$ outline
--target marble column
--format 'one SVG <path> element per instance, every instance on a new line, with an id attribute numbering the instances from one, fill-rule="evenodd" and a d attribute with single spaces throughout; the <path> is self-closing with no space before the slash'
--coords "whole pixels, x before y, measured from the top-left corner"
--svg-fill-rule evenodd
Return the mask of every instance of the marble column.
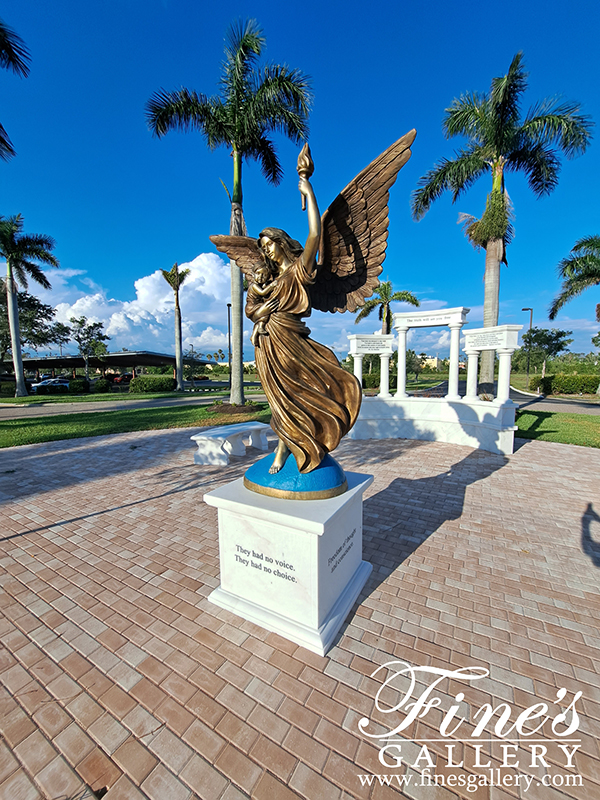
<path id="1" fill-rule="evenodd" d="M 468 357 L 467 378 L 467 391 L 464 400 L 472 401 L 478 399 L 477 389 L 478 369 L 478 361 L 479 351 L 465 351 Z"/>
<path id="2" fill-rule="evenodd" d="M 358 380 L 360 384 L 362 389 L 363 362 L 363 354 L 357 354 L 353 355 L 354 365 L 354 375 Z"/>
<path id="3" fill-rule="evenodd" d="M 455 401 L 460 399 L 458 392 L 459 367 L 460 333 L 462 327 L 462 323 L 454 323 L 449 325 L 451 332 L 449 368 L 448 393 L 445 399 L 449 401 Z"/>
<path id="4" fill-rule="evenodd" d="M 503 403 L 509 400 L 510 384 L 511 360 L 514 349 L 504 348 L 496 350 L 499 360 L 499 365 L 496 402 Z"/>
<path id="5" fill-rule="evenodd" d="M 400 398 L 404 398 L 408 397 L 406 390 L 406 352 L 407 334 L 408 328 L 398 328 L 398 361 L 397 384 L 397 389 L 395 397 Z"/>
<path id="6" fill-rule="evenodd" d="M 378 396 L 386 398 L 390 397 L 389 386 L 389 367 L 391 354 L 387 353 L 385 354 L 380 354 L 380 391 Z"/>

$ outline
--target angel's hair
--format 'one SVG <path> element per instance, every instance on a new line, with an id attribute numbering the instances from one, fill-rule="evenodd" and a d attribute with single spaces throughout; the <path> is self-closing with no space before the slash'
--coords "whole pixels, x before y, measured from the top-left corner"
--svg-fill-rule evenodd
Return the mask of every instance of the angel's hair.
<path id="1" fill-rule="evenodd" d="M 287 259 L 293 262 L 301 255 L 304 249 L 302 245 L 296 240 L 292 239 L 286 232 L 281 229 L 272 227 L 268 227 L 261 232 L 258 238 L 258 242 L 259 248 L 262 253 L 261 241 L 263 237 L 267 237 L 278 244 L 282 249 Z"/>

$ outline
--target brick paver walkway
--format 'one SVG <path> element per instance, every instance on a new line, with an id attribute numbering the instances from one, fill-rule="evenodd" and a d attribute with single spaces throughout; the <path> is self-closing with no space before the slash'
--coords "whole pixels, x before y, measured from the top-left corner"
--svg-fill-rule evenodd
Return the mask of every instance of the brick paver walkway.
<path id="1" fill-rule="evenodd" d="M 401 795 L 418 800 L 487 799 L 578 800 L 600 796 L 600 631 L 600 450 L 529 441 L 508 458 L 453 445 L 413 441 L 344 442 L 336 454 L 346 468 L 376 476 L 364 504 L 364 554 L 375 569 L 330 654 L 321 658 L 210 604 L 206 598 L 219 581 L 216 511 L 202 502 L 203 494 L 241 475 L 255 454 L 224 468 L 194 466 L 190 429 L 127 434 L 22 447 L 0 451 L 1 542 L 0 547 L 0 799 L 5 800 L 92 798 L 104 795 L 105 800 L 257 799 L 262 800 L 367 798 L 386 800 L 400 796 L 399 779 L 410 781 Z M 407 687 L 401 678 L 381 693 L 382 712 L 374 704 L 387 670 L 370 677 L 376 668 L 393 660 L 448 670 L 480 666 L 491 674 L 477 681 L 443 680 L 432 695 L 442 700 L 394 737 L 403 749 L 391 748 L 380 763 L 378 747 L 358 728 L 359 719 L 370 718 L 367 732 L 390 731 L 406 719 L 407 709 L 385 714 Z M 524 733 L 551 717 L 534 737 L 548 751 L 532 767 L 531 736 L 515 748 L 500 738 L 521 712 L 536 703 Z M 486 703 L 506 703 L 511 722 L 494 730 L 497 714 L 477 740 L 468 742 L 477 710 Z M 552 722 L 580 690 L 574 737 L 581 746 L 571 758 L 573 744 L 547 741 L 562 736 L 573 717 Z M 452 766 L 439 728 L 453 701 L 458 707 L 448 733 L 463 716 L 461 729 L 450 735 Z M 419 774 L 430 758 L 437 763 L 431 771 L 446 786 L 427 786 Z M 502 788 L 472 784 L 476 775 L 508 778 Z"/>

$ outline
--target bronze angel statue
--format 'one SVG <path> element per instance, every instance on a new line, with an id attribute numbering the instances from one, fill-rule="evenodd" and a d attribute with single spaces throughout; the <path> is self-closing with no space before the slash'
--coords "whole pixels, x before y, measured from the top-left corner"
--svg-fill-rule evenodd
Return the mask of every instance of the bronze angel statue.
<path id="1" fill-rule="evenodd" d="M 255 324 L 252 336 L 259 376 L 272 412 L 271 425 L 279 439 L 270 473 L 279 473 L 291 452 L 301 474 L 309 473 L 319 466 L 327 454 L 334 450 L 356 421 L 361 405 L 362 389 L 354 375 L 342 369 L 333 351 L 310 338 L 310 331 L 304 321 L 314 309 L 331 312 L 356 311 L 378 286 L 387 244 L 389 190 L 402 166 L 408 161 L 416 131 L 411 131 L 380 155 L 340 193 L 321 217 L 310 179 L 313 169 L 309 148 L 304 146 L 298 162 L 299 190 L 307 207 L 309 232 L 304 247 L 282 230 L 270 227 L 263 230 L 257 239 L 243 236 L 211 236 L 211 241 L 237 263 L 249 282 L 245 315 Z"/>

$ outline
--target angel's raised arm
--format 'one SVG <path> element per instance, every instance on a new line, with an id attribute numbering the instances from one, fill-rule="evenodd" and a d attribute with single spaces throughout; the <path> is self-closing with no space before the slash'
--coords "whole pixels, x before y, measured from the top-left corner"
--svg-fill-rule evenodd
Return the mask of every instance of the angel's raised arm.
<path id="1" fill-rule="evenodd" d="M 303 254 L 303 259 L 305 267 L 309 269 L 315 261 L 319 246 L 321 235 L 321 219 L 317 203 L 312 186 L 307 178 L 301 177 L 299 183 L 299 189 L 301 194 L 306 198 L 309 229 L 309 233 L 306 242 Z"/>

